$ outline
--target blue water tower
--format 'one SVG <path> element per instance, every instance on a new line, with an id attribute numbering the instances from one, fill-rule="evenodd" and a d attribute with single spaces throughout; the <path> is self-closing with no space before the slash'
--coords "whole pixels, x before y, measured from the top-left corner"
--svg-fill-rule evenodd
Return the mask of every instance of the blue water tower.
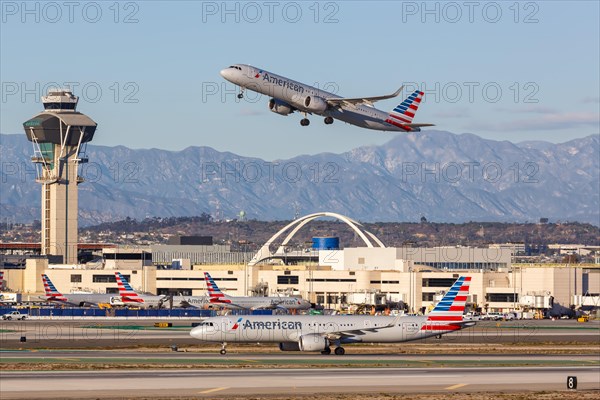
<path id="1" fill-rule="evenodd" d="M 336 250 L 340 248 L 339 243 L 339 237 L 312 237 L 312 248 L 315 250 Z"/>

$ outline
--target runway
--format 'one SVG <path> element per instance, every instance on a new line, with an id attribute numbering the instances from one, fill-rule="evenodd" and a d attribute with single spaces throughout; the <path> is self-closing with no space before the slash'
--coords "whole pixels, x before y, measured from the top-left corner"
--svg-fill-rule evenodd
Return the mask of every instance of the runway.
<path id="1" fill-rule="evenodd" d="M 2 400 L 17 398 L 99 398 L 116 397 L 200 396 L 253 395 L 318 393 L 358 393 L 362 392 L 397 393 L 503 391 L 565 391 L 568 376 L 577 376 L 579 390 L 600 390 L 600 369 L 596 367 L 518 367 L 477 369 L 468 368 L 339 368 L 299 369 L 254 369 L 158 370 L 6 372 L 2 373 Z"/>
<path id="2" fill-rule="evenodd" d="M 348 353 L 344 356 L 324 355 L 317 353 L 288 352 L 258 353 L 229 353 L 225 356 L 218 355 L 217 351 L 213 352 L 109 350 L 96 351 L 82 350 L 43 350 L 35 351 L 1 350 L 0 357 L 3 363 L 15 363 L 28 364 L 39 363 L 86 364 L 143 364 L 169 365 L 185 363 L 189 365 L 250 365 L 256 368 L 273 365 L 285 367 L 301 365 L 334 365 L 347 366 L 351 365 L 404 366 L 420 366 L 436 364 L 440 366 L 505 366 L 509 365 L 550 366 L 600 366 L 600 355 L 592 350 L 589 354 L 525 354 L 505 351 L 499 354 L 472 353 L 466 354 L 396 354 L 376 352 L 361 354 Z"/>
<path id="3" fill-rule="evenodd" d="M 1 400 L 32 398 L 60 399 L 69 398 L 143 398 L 184 396 L 207 397 L 345 393 L 374 393 L 378 394 L 533 391 L 565 391 L 568 376 L 577 376 L 580 390 L 600 390 L 600 332 L 598 323 L 578 324 L 571 321 L 524 321 L 500 323 L 485 322 L 471 329 L 437 339 L 389 345 L 348 345 L 344 356 L 278 351 L 276 344 L 230 344 L 226 357 L 218 354 L 219 344 L 203 344 L 189 337 L 190 322 L 180 321 L 171 328 L 154 328 L 153 321 L 105 321 L 101 322 L 75 321 L 14 321 L 0 324 L 0 362 L 2 381 L 0 392 Z M 180 351 L 170 351 L 168 345 L 177 344 Z M 26 336 L 26 342 L 19 342 L 21 336 Z"/>
<path id="4" fill-rule="evenodd" d="M 79 348 L 118 347 L 130 347 L 142 344 L 149 345 L 199 345 L 198 341 L 190 337 L 191 324 L 198 320 L 174 320 L 171 328 L 157 328 L 153 326 L 156 320 L 31 320 L 25 321 L 0 321 L 0 348 Z M 419 343 L 468 344 L 477 344 L 512 343 L 531 344 L 553 342 L 574 342 L 598 345 L 600 341 L 600 321 L 592 321 L 582 324 L 572 320 L 551 321 L 547 320 L 522 320 L 501 322 L 481 321 L 474 327 L 444 335 L 441 339 L 429 338 Z M 26 342 L 21 342 L 22 337 L 26 337 Z"/>

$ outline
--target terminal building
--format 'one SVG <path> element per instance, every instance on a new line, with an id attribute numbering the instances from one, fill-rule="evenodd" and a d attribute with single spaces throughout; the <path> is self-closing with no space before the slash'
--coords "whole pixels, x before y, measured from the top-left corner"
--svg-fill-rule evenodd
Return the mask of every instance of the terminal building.
<path id="1" fill-rule="evenodd" d="M 46 273 L 61 292 L 84 291 L 118 293 L 114 272 L 119 271 L 126 276 L 137 291 L 159 294 L 205 295 L 207 290 L 203 272 L 208 270 L 223 291 L 232 295 L 297 295 L 326 308 L 355 311 L 365 306 L 381 309 L 386 307 L 403 309 L 409 312 L 426 312 L 436 304 L 458 276 L 467 275 L 472 277 L 468 302 L 471 308 L 484 312 L 517 310 L 522 311 L 541 311 L 553 309 L 567 315 L 570 309 L 595 309 L 600 305 L 600 265 L 564 264 L 512 264 L 510 249 L 502 248 L 447 247 L 423 248 L 378 246 L 371 240 L 371 246 L 343 248 L 332 238 L 315 238 L 312 249 L 289 253 L 272 243 L 268 250 L 262 249 L 254 255 L 229 251 L 228 246 L 212 245 L 212 238 L 199 242 L 193 239 L 177 238 L 169 244 L 140 248 L 114 247 L 103 250 L 100 264 L 80 265 L 49 264 L 47 258 L 27 258 L 25 268 L 4 270 L 5 287 L 23 294 L 23 300 L 43 298 L 42 273 Z"/>

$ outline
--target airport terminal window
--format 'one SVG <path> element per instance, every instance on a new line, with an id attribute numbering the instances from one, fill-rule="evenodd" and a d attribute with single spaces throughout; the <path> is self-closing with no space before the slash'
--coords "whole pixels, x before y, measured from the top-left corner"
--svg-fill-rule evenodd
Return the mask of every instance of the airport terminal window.
<path id="1" fill-rule="evenodd" d="M 425 287 L 434 287 L 447 288 L 452 286 L 456 279 L 452 278 L 423 278 L 423 281 L 422 286 Z"/>
<path id="2" fill-rule="evenodd" d="M 117 294 L 119 293 L 119 289 L 117 288 L 106 288 L 106 289 L 105 293 L 108 294 Z"/>
<path id="3" fill-rule="evenodd" d="M 486 301 L 489 302 L 506 302 L 510 303 L 518 301 L 518 294 L 514 293 L 489 293 L 487 294 L 486 295 Z"/>
<path id="4" fill-rule="evenodd" d="M 107 275 L 93 275 L 92 282 L 95 283 L 116 283 L 116 276 L 113 274 L 109 274 L 111 275 L 105 274 Z M 128 281 L 130 281 L 130 275 L 121 275 Z"/>
<path id="5" fill-rule="evenodd" d="M 422 301 L 434 301 L 434 297 L 435 293 L 422 293 Z"/>
<path id="6" fill-rule="evenodd" d="M 346 278 L 307 278 L 306 281 L 309 282 L 356 282 L 356 279 Z"/>
<path id="7" fill-rule="evenodd" d="M 174 288 L 157 288 L 157 295 L 174 295 L 191 296 L 192 294 L 192 289 Z"/>
<path id="8" fill-rule="evenodd" d="M 82 275 L 80 274 L 72 274 L 70 278 L 70 282 L 73 283 L 81 283 L 82 281 Z"/>
<path id="9" fill-rule="evenodd" d="M 370 283 L 373 284 L 399 284 L 399 281 L 393 280 L 371 280 Z"/>
<path id="10" fill-rule="evenodd" d="M 288 275 L 280 275 L 278 276 L 277 277 L 277 284 L 299 284 L 299 278 L 298 276 Z"/>
<path id="11" fill-rule="evenodd" d="M 186 277 L 157 277 L 156 280 L 171 281 L 202 281 L 206 280 L 204 278 Z"/>
<path id="12" fill-rule="evenodd" d="M 142 252 L 140 253 L 107 253 L 103 254 L 104 260 L 145 260 L 152 261 L 152 253 Z"/>

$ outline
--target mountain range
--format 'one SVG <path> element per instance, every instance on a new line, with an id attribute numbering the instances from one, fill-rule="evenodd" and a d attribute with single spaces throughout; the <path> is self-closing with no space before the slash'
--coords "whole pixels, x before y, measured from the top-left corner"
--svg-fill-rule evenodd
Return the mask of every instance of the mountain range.
<path id="1" fill-rule="evenodd" d="M 360 147 L 342 154 L 324 153 L 298 156 L 287 160 L 267 161 L 215 150 L 209 147 L 191 147 L 178 151 L 88 145 L 89 163 L 82 165 L 81 175 L 87 180 L 79 186 L 79 213 L 82 226 L 117 220 L 129 217 L 138 219 L 153 216 L 187 216 L 207 213 L 218 219 L 242 217 L 261 220 L 283 220 L 318 211 L 333 211 L 365 222 L 388 221 L 419 221 L 422 217 L 435 222 L 497 221 L 512 222 L 535 221 L 543 217 L 556 221 L 579 221 L 600 225 L 600 135 L 593 135 L 559 144 L 539 141 L 515 143 L 485 139 L 473 134 L 458 134 L 430 130 L 425 132 L 397 135 L 384 145 Z M 32 146 L 23 135 L 4 135 L 0 136 L 1 179 L 0 184 L 0 216 L 3 221 L 29 222 L 40 218 L 40 185 L 35 182 L 35 169 L 30 161 Z"/>

